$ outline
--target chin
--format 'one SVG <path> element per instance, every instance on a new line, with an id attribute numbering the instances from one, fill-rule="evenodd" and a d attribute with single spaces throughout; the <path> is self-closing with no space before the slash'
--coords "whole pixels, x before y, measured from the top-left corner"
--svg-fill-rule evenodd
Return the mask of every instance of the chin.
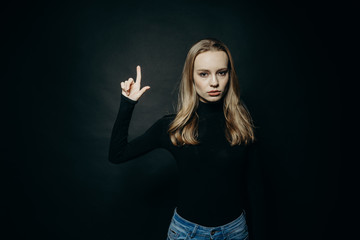
<path id="1" fill-rule="evenodd" d="M 220 97 L 215 97 L 217 98 L 213 98 L 206 100 L 210 102 L 215 102 L 220 100 L 222 98 Z"/>
<path id="2" fill-rule="evenodd" d="M 217 97 L 213 97 L 201 98 L 203 97 L 199 98 L 200 101 L 207 102 L 216 102 L 220 100 L 221 98 L 222 100 L 222 96 L 215 96 Z"/>

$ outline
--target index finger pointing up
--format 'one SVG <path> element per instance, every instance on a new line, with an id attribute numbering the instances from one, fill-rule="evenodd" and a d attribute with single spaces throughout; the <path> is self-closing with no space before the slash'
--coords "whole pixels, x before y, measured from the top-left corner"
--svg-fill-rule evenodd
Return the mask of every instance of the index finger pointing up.
<path id="1" fill-rule="evenodd" d="M 137 72 L 136 83 L 140 84 L 141 82 L 141 69 L 139 65 L 137 67 Z"/>

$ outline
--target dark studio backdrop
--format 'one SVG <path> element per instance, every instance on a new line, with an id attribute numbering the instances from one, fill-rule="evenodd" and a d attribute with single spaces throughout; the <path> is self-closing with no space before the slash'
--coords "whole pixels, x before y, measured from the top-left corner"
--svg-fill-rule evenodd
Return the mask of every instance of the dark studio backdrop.
<path id="1" fill-rule="evenodd" d="M 270 239 L 340 239 L 341 228 L 332 220 L 342 216 L 338 209 L 338 171 L 340 163 L 330 130 L 335 121 L 330 111 L 340 106 L 331 98 L 337 87 L 338 68 L 335 63 L 338 53 L 335 47 L 337 39 L 335 33 L 338 29 L 336 18 L 331 12 L 336 11 L 336 6 L 317 2 L 273 2 L 190 1 L 156 2 L 152 1 L 122 2 L 73 2 L 19 2 L 5 5 L 2 9 L 5 65 L 3 75 L 14 91 L 5 93 L 10 125 L 4 125 L 9 146 L 4 147 L 5 170 L 3 214 L 6 224 L 2 226 L 10 239 L 164 239 L 176 202 L 176 181 L 177 173 L 175 161 L 166 151 L 159 149 L 132 161 L 119 165 L 109 163 L 107 157 L 111 131 L 120 102 L 120 82 L 136 75 L 136 65 L 142 65 L 142 83 L 151 87 L 136 106 L 129 132 L 130 139 L 142 133 L 163 115 L 173 111 L 179 81 L 186 54 L 193 43 L 205 37 L 215 37 L 226 43 L 232 52 L 240 82 L 242 96 L 254 119 L 263 155 L 262 162 L 264 172 L 267 216 L 265 220 Z"/>

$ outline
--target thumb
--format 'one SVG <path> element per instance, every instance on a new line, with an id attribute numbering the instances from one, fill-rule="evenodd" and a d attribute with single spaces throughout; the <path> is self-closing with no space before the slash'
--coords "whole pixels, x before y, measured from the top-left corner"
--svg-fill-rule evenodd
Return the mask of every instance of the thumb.
<path id="1" fill-rule="evenodd" d="M 149 89 L 150 89 L 150 86 L 146 86 L 142 88 L 139 92 L 139 94 L 140 96 Z"/>

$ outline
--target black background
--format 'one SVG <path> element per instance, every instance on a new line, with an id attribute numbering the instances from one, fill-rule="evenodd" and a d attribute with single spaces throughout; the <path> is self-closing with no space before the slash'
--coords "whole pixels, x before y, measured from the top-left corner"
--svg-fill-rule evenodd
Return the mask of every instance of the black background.
<path id="1" fill-rule="evenodd" d="M 337 62 L 340 55 L 342 26 L 339 18 L 343 13 L 337 4 L 320 2 L 240 1 L 196 1 L 78 2 L 18 2 L 2 7 L 3 37 L 3 79 L 9 84 L 11 91 L 3 89 L 6 117 L 3 131 L 9 144 L 3 145 L 5 164 L 4 198 L 5 228 L 13 239 L 138 239 L 165 239 L 176 199 L 176 163 L 166 151 L 158 150 L 132 161 L 119 165 L 110 164 L 107 159 L 109 139 L 120 101 L 120 82 L 136 75 L 136 65 L 142 65 L 143 84 L 152 86 L 137 105 L 130 128 L 130 139 L 140 134 L 159 118 L 172 111 L 186 53 L 194 42 L 206 37 L 215 37 L 226 43 L 232 52 L 240 82 L 242 96 L 254 118 L 258 136 L 263 143 L 267 211 L 271 217 L 266 220 L 271 239 L 340 239 L 341 228 L 335 220 L 343 216 L 338 208 L 340 156 L 334 129 L 341 104 L 332 97 L 338 92 L 340 68 Z"/>

